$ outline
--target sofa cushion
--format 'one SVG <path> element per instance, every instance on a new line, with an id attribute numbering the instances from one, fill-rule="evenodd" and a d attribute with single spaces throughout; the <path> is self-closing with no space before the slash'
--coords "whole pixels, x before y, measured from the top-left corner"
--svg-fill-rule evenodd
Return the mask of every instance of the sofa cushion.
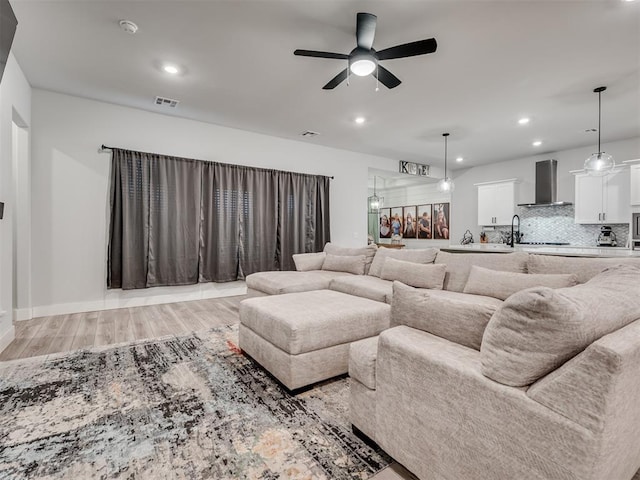
<path id="1" fill-rule="evenodd" d="M 519 291 L 538 286 L 543 286 L 551 288 L 560 288 L 573 286 L 577 284 L 577 277 L 573 274 L 530 274 L 510 272 L 503 272 L 488 269 L 473 265 L 471 268 L 470 274 L 463 292 L 465 293 L 489 296 L 502 300 Z"/>
<path id="2" fill-rule="evenodd" d="M 315 253 L 294 254 L 292 257 L 296 267 L 296 271 L 306 271 L 321 270 L 325 259 L 326 253 L 324 252 L 319 252 Z"/>
<path id="3" fill-rule="evenodd" d="M 341 256 L 354 256 L 363 255 L 366 257 L 365 264 L 365 275 L 369 272 L 370 267 L 378 249 L 377 245 L 371 244 L 364 247 L 353 248 L 347 247 L 341 247 L 331 243 L 327 243 L 324 248 L 324 253 Z"/>
<path id="4" fill-rule="evenodd" d="M 422 264 L 426 264 L 433 263 L 439 250 L 434 248 L 422 249 L 399 249 L 379 248 L 376 253 L 370 268 L 368 274 L 373 276 L 380 277 L 386 259 L 389 258 Z"/>
<path id="5" fill-rule="evenodd" d="M 393 285 L 393 292 L 391 326 L 404 325 L 428 332 L 451 341 L 474 349 L 479 350 L 485 328 L 491 317 L 503 302 L 491 297 L 478 296 L 440 290 L 432 290 L 416 289 L 395 281 Z"/>
<path id="6" fill-rule="evenodd" d="M 359 275 L 355 276 L 351 275 L 334 279 L 328 287 L 332 290 L 373 300 L 390 304 L 393 291 L 392 282 L 375 277 L 364 275 Z"/>
<path id="7" fill-rule="evenodd" d="M 326 254 L 321 270 L 325 270 L 339 272 L 345 272 L 357 275 L 364 275 L 365 271 L 366 261 L 365 255 L 349 256 Z"/>
<path id="8" fill-rule="evenodd" d="M 460 253 L 455 254 L 447 252 L 439 251 L 435 260 L 435 264 L 447 264 L 447 270 L 443 289 L 452 291 L 463 292 L 465 286 L 470 272 L 471 266 L 475 265 L 493 270 L 526 273 L 528 254 L 523 252 L 516 252 L 507 254 L 491 253 L 482 253 L 478 254 Z"/>
<path id="9" fill-rule="evenodd" d="M 505 385 L 522 386 L 528 385 L 557 368 L 584 349 L 594 341 L 640 318 L 640 267 L 632 265 L 622 265 L 607 269 L 584 284 L 555 290 L 545 287 L 537 287 L 519 292 L 508 298 L 494 315 L 486 329 L 481 348 L 482 370 L 484 375 Z"/>
<path id="10" fill-rule="evenodd" d="M 442 290 L 446 269 L 446 265 L 420 264 L 399 260 L 391 258 L 387 258 L 384 264 L 380 279 L 393 281 L 396 280 L 410 286 L 419 288 L 436 289 Z"/>
<path id="11" fill-rule="evenodd" d="M 624 264 L 640 265 L 640 258 L 586 258 L 531 254 L 528 259 L 527 268 L 529 273 L 562 274 L 568 274 L 572 273 L 576 275 L 579 283 L 584 283 L 608 267 Z"/>
<path id="12" fill-rule="evenodd" d="M 378 336 L 376 336 L 354 342 L 350 345 L 349 362 L 349 376 L 357 380 L 368 388 L 374 390 L 376 387 L 376 380 L 375 373 L 377 353 Z"/>
<path id="13" fill-rule="evenodd" d="M 351 276 L 352 274 L 343 272 L 323 271 L 296 272 L 288 271 L 273 271 L 271 272 L 260 272 L 248 275 L 245 280 L 248 289 L 256 290 L 271 295 L 275 295 L 316 290 L 328 289 L 330 284 L 333 279 L 343 276 Z"/>

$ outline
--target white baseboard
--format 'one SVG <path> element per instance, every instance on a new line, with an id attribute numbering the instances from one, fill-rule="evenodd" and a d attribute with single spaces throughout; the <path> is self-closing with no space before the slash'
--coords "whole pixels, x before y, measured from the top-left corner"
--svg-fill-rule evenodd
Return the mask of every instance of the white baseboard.
<path id="1" fill-rule="evenodd" d="M 31 308 L 23 308 L 21 309 L 14 309 L 13 313 L 13 317 L 14 321 L 21 321 L 28 320 L 32 318 L 33 318 L 33 309 Z"/>
<path id="2" fill-rule="evenodd" d="M 159 287 L 142 290 L 108 290 L 103 299 L 94 301 L 59 304 L 40 306 L 33 306 L 30 318 L 105 310 L 171 303 L 204 299 L 243 295 L 248 292 L 244 281 L 232 282 L 217 284 L 210 283 L 180 287 Z"/>
<path id="3" fill-rule="evenodd" d="M 0 352 L 1 352 L 6 348 L 8 347 L 11 342 L 15 339 L 15 328 L 12 324 L 0 337 Z"/>

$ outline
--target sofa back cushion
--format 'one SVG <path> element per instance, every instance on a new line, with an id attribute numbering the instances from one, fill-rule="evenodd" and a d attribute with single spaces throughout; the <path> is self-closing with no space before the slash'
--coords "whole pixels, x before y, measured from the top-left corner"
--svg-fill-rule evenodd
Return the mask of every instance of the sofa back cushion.
<path id="1" fill-rule="evenodd" d="M 349 248 L 351 247 L 341 247 L 329 242 L 325 246 L 323 251 L 328 254 L 339 256 L 352 256 L 365 255 L 365 274 L 369 272 L 369 269 L 378 249 L 377 245 L 373 244 L 368 245 L 365 247 Z"/>
<path id="2" fill-rule="evenodd" d="M 391 327 L 404 325 L 424 331 L 479 351 L 485 328 L 494 312 L 498 309 L 502 302 L 494 298 L 468 295 L 459 293 L 440 290 L 432 290 L 416 289 L 394 280 L 393 287 L 393 295 L 391 305 Z"/>
<path id="3" fill-rule="evenodd" d="M 640 258 L 592 258 L 568 257 L 533 254 L 529 256 L 527 267 L 529 273 L 564 274 L 572 273 L 576 275 L 579 283 L 584 283 L 607 268 L 622 264 L 631 264 L 640 266 Z"/>
<path id="4" fill-rule="evenodd" d="M 433 263 L 439 250 L 434 248 L 422 249 L 401 249 L 379 248 L 376 253 L 370 268 L 368 274 L 377 277 L 381 277 L 384 264 L 387 258 L 393 258 L 399 260 L 421 264 L 426 264 Z"/>
<path id="5" fill-rule="evenodd" d="M 607 269 L 584 284 L 555 290 L 547 287 L 536 287 L 516 293 L 507 299 L 489 322 L 482 341 L 481 356 L 483 374 L 496 381 L 510 386 L 526 386 L 546 375 L 583 350 L 594 341 L 640 318 L 640 267 L 632 265 L 622 265 Z"/>
<path id="6" fill-rule="evenodd" d="M 405 284 L 413 287 L 442 290 L 446 271 L 446 265 L 422 264 L 399 260 L 392 258 L 386 258 L 382 271 L 381 279 L 386 280 L 396 280 Z"/>
<path id="7" fill-rule="evenodd" d="M 505 301 L 508 297 L 517 292 L 532 287 L 543 286 L 551 288 L 560 288 L 573 286 L 577 284 L 577 277 L 573 274 L 532 274 L 496 271 L 474 265 L 471 268 L 470 274 L 464 289 L 464 293 L 489 296 Z"/>
<path id="8" fill-rule="evenodd" d="M 322 270 L 351 273 L 357 275 L 364 275 L 366 264 L 366 259 L 365 255 L 342 256 L 329 254 L 327 253 L 322 266 Z"/>
<path id="9" fill-rule="evenodd" d="M 292 257 L 296 267 L 296 271 L 308 271 L 321 270 L 326 256 L 326 252 L 317 252 L 319 253 L 314 253 L 294 254 Z"/>
<path id="10" fill-rule="evenodd" d="M 472 254 L 466 253 L 452 253 L 439 251 L 435 260 L 435 264 L 445 264 L 447 268 L 444 285 L 444 289 L 459 292 L 463 292 L 469 276 L 471 268 L 474 265 L 493 270 L 524 273 L 527 271 L 526 269 L 528 254 L 523 252 L 516 252 L 507 254 L 489 253 Z"/>

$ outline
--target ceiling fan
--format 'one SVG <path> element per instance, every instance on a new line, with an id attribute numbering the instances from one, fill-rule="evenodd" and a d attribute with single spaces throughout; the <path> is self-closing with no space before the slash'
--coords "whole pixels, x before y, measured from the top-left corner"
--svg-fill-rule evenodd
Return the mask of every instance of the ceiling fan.
<path id="1" fill-rule="evenodd" d="M 294 55 L 344 60 L 348 60 L 348 67 L 344 69 L 325 85 L 323 89 L 333 89 L 347 78 L 349 70 L 355 75 L 362 76 L 372 75 L 389 89 L 396 87 L 402 82 L 387 69 L 380 65 L 378 61 L 408 57 L 432 53 L 436 51 L 437 45 L 435 38 L 426 39 L 392 47 L 379 51 L 372 48 L 377 22 L 377 16 L 369 13 L 357 13 L 357 27 L 356 34 L 357 46 L 348 54 L 296 49 Z"/>

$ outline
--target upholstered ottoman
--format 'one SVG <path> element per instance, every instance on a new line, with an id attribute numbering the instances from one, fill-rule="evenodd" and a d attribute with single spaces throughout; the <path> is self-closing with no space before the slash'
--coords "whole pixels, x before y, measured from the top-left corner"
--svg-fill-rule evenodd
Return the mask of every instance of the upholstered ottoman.
<path id="1" fill-rule="evenodd" d="M 241 301 L 239 338 L 240 348 L 266 369 L 291 391 L 348 372 L 349 348 L 351 342 L 375 336 L 390 326 L 390 305 L 383 303 L 329 290 L 313 291 L 252 298 Z"/>

